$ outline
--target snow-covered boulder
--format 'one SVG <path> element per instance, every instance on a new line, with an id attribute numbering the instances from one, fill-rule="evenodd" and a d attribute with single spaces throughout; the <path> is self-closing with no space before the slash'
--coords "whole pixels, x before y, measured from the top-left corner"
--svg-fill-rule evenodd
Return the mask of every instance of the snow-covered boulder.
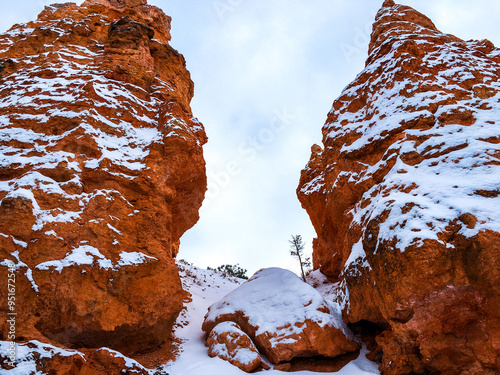
<path id="1" fill-rule="evenodd" d="M 209 353 L 210 357 L 218 357 L 227 361 L 246 372 L 250 372 L 259 367 L 262 363 L 261 357 L 256 347 L 248 335 L 244 333 L 236 323 L 232 322 L 224 322 L 217 325 L 211 332 L 207 340 L 207 344 L 209 348 Z"/>
<path id="2" fill-rule="evenodd" d="M 359 344 L 354 341 L 351 333 L 342 321 L 339 307 L 328 302 L 313 288 L 305 283 L 292 272 L 278 268 L 269 268 L 258 271 L 249 280 L 210 307 L 202 327 L 205 332 L 210 333 L 218 323 L 229 321 L 235 322 L 252 339 L 259 350 L 273 363 L 288 361 L 296 357 L 305 357 L 319 355 L 333 357 L 359 349 Z"/>

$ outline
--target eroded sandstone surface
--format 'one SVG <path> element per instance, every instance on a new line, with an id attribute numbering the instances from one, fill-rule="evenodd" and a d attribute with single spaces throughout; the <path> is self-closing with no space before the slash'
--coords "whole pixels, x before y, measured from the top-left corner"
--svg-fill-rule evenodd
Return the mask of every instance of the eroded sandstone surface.
<path id="1" fill-rule="evenodd" d="M 409 7 L 387 0 L 377 15 L 373 30 L 366 67 L 335 101 L 323 129 L 323 146 L 313 145 L 311 159 L 302 173 L 297 193 L 317 232 L 313 257 L 314 265 L 332 280 L 341 282 L 340 299 L 344 306 L 343 313 L 345 322 L 362 324 L 373 323 L 383 331 L 376 339 L 383 354 L 381 368 L 384 374 L 436 373 L 449 374 L 494 374 L 500 371 L 500 117 L 500 52 L 490 41 L 464 41 L 439 31 L 430 19 Z"/>
<path id="2" fill-rule="evenodd" d="M 17 322 L 15 335 L 18 341 L 36 340 L 70 348 L 98 348 L 104 346 L 132 355 L 155 349 L 170 340 L 171 330 L 185 297 L 174 261 L 182 234 L 196 223 L 206 188 L 205 164 L 201 147 L 207 140 L 202 124 L 192 115 L 189 104 L 193 94 L 193 85 L 183 57 L 170 46 L 170 19 L 159 8 L 147 5 L 145 0 L 87 0 L 80 6 L 70 3 L 47 6 L 35 21 L 13 27 L 0 37 L 0 280 L 7 280 L 8 268 L 14 268 Z M 0 288 L 0 338 L 7 340 L 6 308 L 7 290 Z"/>

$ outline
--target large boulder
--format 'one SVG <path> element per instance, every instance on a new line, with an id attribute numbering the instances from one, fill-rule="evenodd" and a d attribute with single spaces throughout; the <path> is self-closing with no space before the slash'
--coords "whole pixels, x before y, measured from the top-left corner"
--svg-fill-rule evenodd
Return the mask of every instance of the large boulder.
<path id="1" fill-rule="evenodd" d="M 335 306 L 330 304 L 313 288 L 305 283 L 292 272 L 278 268 L 267 268 L 257 272 L 246 282 L 217 302 L 210 307 L 202 327 L 204 331 L 208 333 L 220 323 L 229 321 L 237 324 L 247 335 L 251 337 L 260 352 L 266 355 L 271 362 L 276 363 L 290 360 L 296 357 L 306 357 L 319 355 L 333 357 L 359 349 L 359 345 L 354 341 L 350 332 L 341 319 L 340 312 Z"/>
<path id="2" fill-rule="evenodd" d="M 252 341 L 240 328 L 235 322 L 223 322 L 215 326 L 210 333 L 207 342 L 210 357 L 218 357 L 227 361 L 246 372 L 250 372 L 256 369 L 263 364 L 260 354 Z"/>
<path id="3" fill-rule="evenodd" d="M 0 38 L 0 280 L 7 280 L 8 274 L 14 274 L 17 321 L 15 336 L 18 341 L 34 339 L 73 348 L 96 348 L 105 346 L 131 354 L 155 349 L 170 340 L 171 330 L 185 298 L 174 259 L 178 251 L 180 236 L 197 222 L 206 187 L 206 177 L 202 146 L 207 141 L 202 124 L 194 118 L 189 106 L 193 93 L 193 85 L 183 57 L 168 44 L 170 37 L 170 18 L 159 9 L 143 1 L 87 0 L 80 6 L 70 3 L 47 6 L 36 21 L 14 26 Z M 7 338 L 7 288 L 0 288 L 0 340 Z"/>
<path id="4" fill-rule="evenodd" d="M 302 173 L 298 191 L 299 199 L 309 215 L 318 235 L 314 243 L 313 265 L 343 287 L 339 297 L 343 301 L 345 321 L 362 325 L 371 322 L 384 331 L 377 339 L 383 352 L 382 369 L 384 374 L 436 373 L 449 374 L 469 373 L 494 374 L 500 371 L 500 244 L 500 127 L 498 121 L 500 106 L 500 51 L 487 40 L 466 42 L 437 30 L 430 19 L 409 7 L 398 5 L 388 0 L 378 13 L 373 29 L 366 67 L 335 101 L 323 129 L 323 146 L 313 146 L 311 159 Z"/>

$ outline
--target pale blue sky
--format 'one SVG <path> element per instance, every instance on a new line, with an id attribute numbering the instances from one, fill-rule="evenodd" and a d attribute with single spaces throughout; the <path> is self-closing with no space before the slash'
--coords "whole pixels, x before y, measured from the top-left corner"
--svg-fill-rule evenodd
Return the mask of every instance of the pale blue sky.
<path id="1" fill-rule="evenodd" d="M 366 56 L 372 21 L 383 0 L 149 0 L 150 4 L 157 5 L 172 17 L 172 46 L 184 55 L 195 85 L 195 96 L 192 103 L 193 112 L 205 125 L 210 140 L 205 149 L 210 188 L 207 200 L 200 212 L 201 220 L 182 239 L 179 257 L 203 267 L 237 262 L 252 273 L 262 267 L 279 266 L 297 271 L 295 262 L 288 254 L 288 240 L 291 234 L 302 234 L 309 247 L 315 234 L 307 215 L 301 208 L 295 194 L 301 170 L 308 161 L 312 144 L 321 142 L 321 128 L 333 101 L 347 84 L 362 70 Z M 403 0 L 403 4 L 412 6 L 430 17 L 441 31 L 454 34 L 463 39 L 489 39 L 500 47 L 500 31 L 497 26 L 500 4 L 497 0 Z M 48 4 L 59 1 L 49 0 L 22 0 L 22 6 L 9 0 L 1 0 L 0 32 L 7 30 L 12 24 L 31 20 Z"/>

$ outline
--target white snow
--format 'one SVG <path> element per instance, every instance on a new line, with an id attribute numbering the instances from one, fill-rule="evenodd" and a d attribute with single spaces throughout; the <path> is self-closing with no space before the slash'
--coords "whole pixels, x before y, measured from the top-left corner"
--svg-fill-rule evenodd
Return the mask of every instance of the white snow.
<path id="1" fill-rule="evenodd" d="M 244 280 L 225 278 L 213 271 L 199 269 L 181 260 L 178 265 L 184 289 L 190 292 L 192 300 L 186 304 L 186 308 L 178 318 L 175 330 L 175 336 L 181 340 L 180 353 L 175 362 L 171 362 L 164 366 L 165 371 L 173 375 L 217 375 L 222 374 L 229 375 L 245 373 L 229 363 L 219 358 L 210 358 L 205 343 L 205 334 L 201 328 L 209 306 L 237 287 Z"/>
<path id="2" fill-rule="evenodd" d="M 72 182 L 81 187 L 80 175 L 85 168 L 95 168 L 108 161 L 116 170 L 106 170 L 111 175 L 133 180 L 147 168 L 145 161 L 152 146 L 166 137 L 189 138 L 200 144 L 194 134 L 203 128 L 197 120 L 193 126 L 183 121 L 170 119 L 161 131 L 157 128 L 160 109 L 164 104 L 162 100 L 164 92 L 173 90 L 169 84 L 156 78 L 150 94 L 131 84 L 127 84 L 104 77 L 94 61 L 102 56 L 103 46 L 96 43 L 96 50 L 64 43 L 46 46 L 46 51 L 39 55 L 23 56 L 23 64 L 29 67 L 12 73 L 0 88 L 0 167 L 26 168 L 28 172 L 17 178 L 0 182 L 0 192 L 6 193 L 6 198 L 23 197 L 31 201 L 36 221 L 33 231 L 43 231 L 47 224 L 71 222 L 77 220 L 93 198 L 102 195 L 109 199 L 126 199 L 116 190 L 96 190 L 79 194 L 68 194 L 67 184 Z M 202 270 L 179 261 L 183 285 L 192 294 L 192 300 L 178 320 L 175 333 L 182 341 L 179 358 L 163 367 L 172 375 L 219 375 L 244 374 L 241 370 L 220 359 L 209 357 L 201 327 L 208 308 L 241 284 L 242 280 L 223 277 L 215 272 Z M 110 271 L 122 266 L 139 264 L 157 259 L 138 252 L 122 252 L 115 265 L 96 248 L 83 242 L 60 259 L 39 263 L 35 269 L 61 272 L 65 267 L 80 266 L 97 266 Z M 36 347 L 30 348 L 25 344 L 17 345 L 18 365 L 12 370 L 2 370 L 2 374 L 13 375 L 38 374 L 35 363 L 35 355 L 44 358 L 58 354 L 64 356 L 78 355 L 85 360 L 85 355 L 75 350 L 66 350 L 36 341 L 30 341 Z M 90 137 L 98 146 L 99 157 L 88 157 L 79 163 L 74 152 L 54 151 L 56 145 L 80 133 Z M 46 134 L 41 130 L 35 131 L 22 126 L 45 124 L 56 116 L 76 120 L 76 127 L 61 134 Z M 363 351 L 359 358 L 335 374 L 357 375 L 378 374 L 377 366 L 365 359 Z M 58 207 L 42 209 L 36 198 L 39 192 L 52 195 L 54 201 L 61 199 L 75 202 L 80 211 L 63 210 Z M 62 163 L 75 175 L 69 182 L 58 182 L 37 171 L 41 169 L 52 169 Z M 31 271 L 20 259 L 18 251 L 11 255 L 17 260 L 16 268 L 27 268 L 25 275 L 32 283 L 32 288 L 38 290 Z M 35 30 L 21 26 L 0 37 L 26 37 Z M 54 73 L 54 78 L 39 78 L 40 59 L 45 59 L 44 72 Z M 61 36 L 67 31 L 55 26 L 56 20 L 50 28 Z M 3 355 L 8 348 L 9 342 L 0 342 L 0 350 Z M 43 235 L 57 237 L 57 233 L 50 228 Z M 125 358 L 128 366 L 137 365 L 135 361 Z M 87 91 L 93 91 L 98 97 L 96 101 Z M 25 248 L 26 243 L 16 240 L 18 246 Z M 112 232 L 121 235 L 116 228 L 109 225 Z M 121 354 L 102 347 L 117 357 Z M 297 374 L 309 375 L 314 373 L 302 371 Z M 286 306 L 291 300 L 280 299 Z M 10 261 L 4 260 L 1 265 L 10 265 Z M 129 117 L 128 122 L 123 119 L 123 113 Z M 103 218 L 97 218 L 92 222 L 102 222 Z M 283 319 L 275 316 L 274 323 Z M 296 296 L 288 296 L 292 301 Z M 279 372 L 270 370 L 274 375 Z"/>
<path id="3" fill-rule="evenodd" d="M 38 374 L 42 375 L 42 372 L 37 371 L 35 359 L 37 355 L 40 358 L 49 358 L 56 355 L 65 356 L 69 356 L 78 355 L 85 360 L 85 355 L 75 350 L 67 350 L 34 340 L 28 342 L 36 347 L 30 348 L 25 344 L 16 344 L 16 366 L 10 370 L 2 370 L 2 375 L 17 375 Z M 0 341 L 0 352 L 3 356 L 7 356 L 8 350 L 10 346 L 10 341 Z"/>
<path id="4" fill-rule="evenodd" d="M 117 229 L 108 223 L 107 224 L 108 228 L 115 232 L 116 233 L 120 235 L 122 235 L 124 234 Z"/>
<path id="5" fill-rule="evenodd" d="M 112 356 L 116 358 L 120 358 L 124 359 L 125 363 L 126 368 L 132 368 L 136 367 L 140 369 L 144 369 L 143 366 L 136 361 L 130 358 L 125 356 L 119 352 L 116 351 L 112 349 L 104 347 L 101 348 L 97 350 L 101 351 L 105 351 L 109 352 Z M 124 370 L 121 371 L 124 372 Z"/>
<path id="6" fill-rule="evenodd" d="M 157 258 L 145 255 L 145 254 L 138 252 L 121 252 L 120 255 L 120 260 L 117 262 L 118 266 L 135 265 L 136 265 L 143 263 L 147 263 L 148 258 L 149 259 L 158 260 Z"/>
<path id="7" fill-rule="evenodd" d="M 49 261 L 38 264 L 35 268 L 41 270 L 49 270 L 62 272 L 63 268 L 78 265 L 88 265 L 92 266 L 97 260 L 97 265 L 101 268 L 108 270 L 116 270 L 123 266 L 137 265 L 143 263 L 147 263 L 148 259 L 156 260 L 158 259 L 139 252 L 120 252 L 120 258 L 115 264 L 109 259 L 102 255 L 98 249 L 89 245 L 80 245 L 79 247 L 75 248 L 62 259 L 60 260 Z"/>
<path id="8" fill-rule="evenodd" d="M 320 173 L 322 174 L 317 175 L 311 180 L 304 184 L 301 188 L 301 192 L 306 195 L 308 195 L 316 192 L 320 192 L 324 189 L 325 185 L 324 178 L 324 174 Z"/>
<path id="9" fill-rule="evenodd" d="M 16 169 L 25 169 L 29 171 L 18 178 L 0 182 L 0 192 L 6 192 L 8 197 L 25 196 L 32 201 L 37 221 L 33 227 L 34 231 L 43 230 L 47 224 L 72 222 L 79 219 L 81 214 L 98 191 L 75 194 L 67 194 L 69 183 L 75 183 L 81 186 L 80 175 L 85 168 L 94 169 L 106 164 L 103 170 L 113 176 L 129 180 L 135 179 L 149 169 L 146 162 L 151 147 L 156 143 L 162 142 L 166 136 L 183 138 L 190 137 L 199 144 L 195 134 L 200 128 L 199 122 L 194 122 L 192 126 L 182 122 L 183 126 L 164 124 L 160 130 L 158 123 L 160 108 L 164 107 L 165 92 L 174 90 L 166 83 L 155 77 L 153 91 L 149 92 L 138 86 L 104 77 L 96 59 L 102 59 L 103 45 L 86 46 L 72 45 L 66 42 L 47 45 L 44 53 L 23 56 L 22 62 L 27 66 L 9 75 L 0 88 L 0 168 L 15 165 Z M 96 144 L 97 156 L 77 155 L 68 151 L 55 151 L 54 146 L 73 138 L 76 134 L 81 134 L 91 138 Z M 80 211 L 67 211 L 57 207 L 40 209 L 37 199 L 36 190 L 76 201 Z M 75 127 L 61 134 L 46 133 L 42 125 L 55 118 L 66 118 L 74 121 Z M 74 175 L 71 181 L 58 182 L 36 172 L 41 169 L 52 169 L 62 163 Z M 0 36 L 4 45 L 14 43 L 10 38 L 27 37 L 36 30 L 22 25 Z M 73 21 L 44 21 L 44 28 L 56 32 L 56 40 L 71 29 Z M 43 71 L 51 74 L 40 76 L 40 61 L 44 62 Z M 78 21 L 83 25 L 97 15 L 89 15 L 89 19 Z M 58 202 L 57 196 L 51 201 Z"/>
<path id="10" fill-rule="evenodd" d="M 31 284 L 34 291 L 37 292 L 39 291 L 38 287 L 33 277 L 32 269 L 25 263 L 21 261 L 19 251 L 15 250 L 17 251 L 12 252 L 11 255 L 13 257 L 18 261 L 15 264 L 12 260 L 8 259 L 4 259 L 1 263 L 0 261 L 0 266 L 8 267 L 9 268 L 13 266 L 14 270 L 16 270 L 16 271 L 21 269 L 26 268 L 26 270 L 24 274 L 28 280 Z M 11 239 L 14 240 L 12 237 L 11 235 Z"/>
<path id="11" fill-rule="evenodd" d="M 46 231 L 44 234 L 48 236 L 53 236 L 57 238 L 58 239 L 63 240 L 63 238 L 59 237 L 55 231 L 53 230 L 49 230 L 51 231 Z"/>
<path id="12" fill-rule="evenodd" d="M 371 271 L 371 267 L 366 259 L 366 254 L 363 247 L 361 238 L 352 248 L 350 255 L 344 266 L 344 272 L 355 272 L 355 274 L 361 274 L 361 268 L 365 268 Z"/>
<path id="13" fill-rule="evenodd" d="M 71 253 L 68 253 L 64 259 L 44 262 L 37 265 L 35 268 L 41 270 L 48 270 L 52 268 L 60 273 L 62 272 L 63 268 L 75 265 L 93 265 L 96 259 L 100 268 L 109 269 L 113 267 L 111 261 L 102 255 L 97 248 L 87 245 L 83 245 L 73 249 Z"/>

